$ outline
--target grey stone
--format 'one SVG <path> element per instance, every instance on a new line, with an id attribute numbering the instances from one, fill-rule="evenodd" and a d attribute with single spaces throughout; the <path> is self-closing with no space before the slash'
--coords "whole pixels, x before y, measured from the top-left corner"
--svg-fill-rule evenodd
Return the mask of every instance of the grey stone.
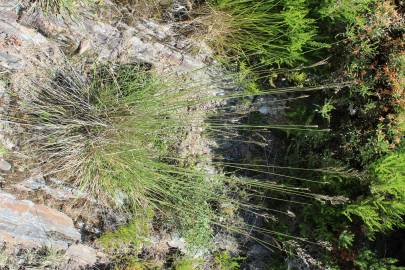
<path id="1" fill-rule="evenodd" d="M 81 269 L 87 267 L 93 266 L 98 260 L 97 251 L 91 247 L 81 244 L 77 244 L 69 247 L 66 252 L 66 256 L 70 259 L 70 269 Z"/>
<path id="2" fill-rule="evenodd" d="M 269 106 L 262 106 L 258 109 L 260 113 L 264 114 L 268 114 L 272 111 L 271 110 Z"/>
<path id="3" fill-rule="evenodd" d="M 0 159 L 0 170 L 5 171 L 10 171 L 11 169 L 11 164 L 5 160 L 4 159 Z"/>
<path id="4" fill-rule="evenodd" d="M 1 66 L 7 69 L 14 70 L 21 69 L 23 66 L 22 60 L 16 56 L 6 52 L 0 52 L 0 66 Z"/>
<path id="5" fill-rule="evenodd" d="M 85 39 L 80 42 L 78 54 L 80 55 L 83 54 L 90 49 L 91 49 L 92 45 L 90 40 L 86 39 Z"/>
<path id="6" fill-rule="evenodd" d="M 13 186 L 19 190 L 31 192 L 40 190 L 51 196 L 56 199 L 62 201 L 67 201 L 67 200 L 80 198 L 85 196 L 84 193 L 76 189 L 69 187 L 63 182 L 53 178 L 50 179 L 48 184 L 42 176 L 34 176 L 36 177 L 31 177 Z"/>
<path id="7" fill-rule="evenodd" d="M 46 246 L 51 246 L 60 249 L 67 249 L 68 245 L 80 240 L 81 236 L 79 232 L 75 228 L 71 219 L 64 214 L 54 209 L 25 200 L 18 200 L 12 195 L 4 192 L 0 192 L 0 242 L 5 242 L 9 245 L 18 245 L 27 248 Z"/>
<path id="8" fill-rule="evenodd" d="M 218 233 L 219 234 L 215 235 L 215 244 L 218 249 L 226 250 L 232 253 L 237 254 L 239 251 L 238 247 L 238 243 L 237 239 L 233 236 L 228 234 Z"/>
<path id="9" fill-rule="evenodd" d="M 167 243 L 170 247 L 179 249 L 180 251 L 185 252 L 186 252 L 186 244 L 185 239 L 176 234 L 172 235 L 170 240 Z"/>

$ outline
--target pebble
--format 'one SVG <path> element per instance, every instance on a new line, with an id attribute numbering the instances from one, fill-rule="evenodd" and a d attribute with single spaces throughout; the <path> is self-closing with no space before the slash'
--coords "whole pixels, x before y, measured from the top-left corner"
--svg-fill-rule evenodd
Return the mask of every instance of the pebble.
<path id="1" fill-rule="evenodd" d="M 5 171 L 10 171 L 11 169 L 11 164 L 5 160 L 0 160 L 0 170 Z"/>
<path id="2" fill-rule="evenodd" d="M 86 39 L 85 39 L 81 41 L 79 46 L 78 51 L 79 55 L 81 55 L 90 49 L 92 45 L 90 40 Z"/>
<path id="3" fill-rule="evenodd" d="M 82 269 L 87 267 L 92 266 L 97 262 L 97 254 L 96 250 L 88 246 L 81 244 L 77 244 L 69 247 L 67 251 L 66 250 L 66 255 L 75 263 L 74 268 L 72 264 L 72 269 Z"/>
<path id="4" fill-rule="evenodd" d="M 270 114 L 271 110 L 270 107 L 266 106 L 263 106 L 259 108 L 259 112 L 262 114 Z"/>

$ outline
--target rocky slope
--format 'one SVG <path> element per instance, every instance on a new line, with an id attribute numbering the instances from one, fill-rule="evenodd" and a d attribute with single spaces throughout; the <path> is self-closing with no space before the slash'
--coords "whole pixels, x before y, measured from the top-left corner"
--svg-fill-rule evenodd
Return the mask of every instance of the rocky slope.
<path id="1" fill-rule="evenodd" d="M 192 55 L 186 52 L 187 42 L 173 32 L 170 24 L 163 25 L 147 20 L 138 21 L 132 25 L 124 24 L 108 5 L 96 11 L 88 7 L 71 16 L 62 16 L 46 15 L 33 4 L 23 4 L 15 0 L 1 0 L 0 5 L 0 64 L 1 110 L 4 114 L 10 101 L 8 94 L 12 91 L 21 94 L 29 90 L 30 85 L 24 85 L 24 78 L 31 76 L 39 69 L 46 69 L 64 62 L 68 58 L 76 57 L 78 62 L 88 59 L 99 62 L 133 63 L 144 62 L 151 64 L 156 71 L 162 74 L 174 74 L 187 77 L 190 81 L 207 82 L 212 78 L 205 62 L 208 52 Z M 5 160 L 1 160 L 2 184 L 0 194 L 0 241 L 4 243 L 0 256 L 0 268 L 27 267 L 31 265 L 62 269 L 74 269 L 89 268 L 108 264 L 108 258 L 93 245 L 93 240 L 104 230 L 114 228 L 125 221 L 125 216 L 120 216 L 99 205 L 86 195 L 58 179 L 43 177 L 40 171 L 27 170 L 24 163 L 6 154 Z M 190 127 L 189 133 L 182 144 L 182 149 L 195 155 L 207 153 L 209 150 L 202 138 L 200 129 Z M 2 120 L 0 129 L 2 143 L 9 152 L 18 152 L 18 138 L 14 137 L 8 122 Z M 63 258 L 57 265 L 43 265 L 45 256 L 39 256 L 38 252 L 45 246 L 53 250 L 62 250 Z M 167 249 L 171 246 L 181 246 L 181 240 L 169 236 L 159 241 L 166 241 Z M 218 90 L 214 87 L 205 91 L 213 93 Z M 32 254 L 33 261 L 26 259 L 26 254 Z"/>

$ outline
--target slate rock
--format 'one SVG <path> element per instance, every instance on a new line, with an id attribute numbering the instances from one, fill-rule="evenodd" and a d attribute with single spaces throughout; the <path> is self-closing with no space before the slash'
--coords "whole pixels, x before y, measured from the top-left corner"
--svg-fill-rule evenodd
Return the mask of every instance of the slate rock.
<path id="1" fill-rule="evenodd" d="M 25 200 L 18 200 L 11 194 L 0 191 L 0 242 L 4 242 L 10 245 L 17 245 L 28 248 L 47 246 L 51 246 L 60 249 L 67 249 L 68 245 L 75 243 L 81 239 L 81 235 L 75 227 L 71 218 L 64 214 L 54 209 Z"/>

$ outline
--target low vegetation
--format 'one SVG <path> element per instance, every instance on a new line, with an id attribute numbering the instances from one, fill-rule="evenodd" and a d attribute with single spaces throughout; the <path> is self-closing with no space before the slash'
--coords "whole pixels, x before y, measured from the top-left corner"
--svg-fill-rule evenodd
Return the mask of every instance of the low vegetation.
<path id="1" fill-rule="evenodd" d="M 405 169 L 403 165 L 405 161 L 405 153 L 403 147 L 386 156 L 372 165 L 369 170 L 374 177 L 369 186 L 371 194 L 358 202 L 350 205 L 345 209 L 344 214 L 351 220 L 351 215 L 356 215 L 362 219 L 368 230 L 367 235 L 372 238 L 376 232 L 388 232 L 396 228 L 403 228 L 405 225 L 401 217 L 405 211 L 404 185 L 405 181 Z"/>
<path id="2" fill-rule="evenodd" d="M 129 223 L 112 232 L 105 232 L 97 242 L 107 251 L 117 255 L 118 267 L 129 269 L 151 269 L 164 266 L 151 266 L 138 258 L 142 245 L 147 242 L 152 229 L 163 228 L 181 233 L 191 250 L 207 249 L 212 255 L 208 265 L 215 269 L 234 270 L 249 262 L 249 258 L 216 249 L 214 239 L 217 232 L 238 235 L 279 251 L 269 262 L 269 269 L 302 269 L 303 264 L 308 269 L 404 269 L 405 262 L 399 253 L 391 250 L 387 257 L 378 246 L 377 241 L 399 232 L 405 228 L 405 156 L 404 29 L 403 4 L 394 1 L 356 0 L 208 0 L 190 2 L 185 11 L 187 16 L 166 18 L 163 10 L 176 3 L 161 1 L 115 1 L 126 8 L 126 15 L 154 18 L 192 27 L 190 39 L 200 38 L 208 42 L 218 60 L 225 63 L 231 78 L 239 90 L 222 96 L 208 96 L 203 87 L 179 83 L 178 78 L 158 78 L 147 64 L 125 65 L 109 64 L 78 68 L 69 61 L 45 74 L 36 75 L 26 82 L 26 97 L 15 93 L 13 110 L 9 116 L 23 142 L 18 158 L 29 158 L 31 165 L 50 175 L 60 175 L 84 189 L 101 203 L 128 214 Z M 254 145 L 251 155 L 227 162 L 221 155 L 210 157 L 215 161 L 211 164 L 199 156 L 194 160 L 180 157 L 180 142 L 186 137 L 189 126 L 199 126 L 211 139 Z M 256 99 L 278 93 L 287 106 L 278 123 L 259 109 L 253 109 Z M 181 256 L 173 259 L 169 266 L 179 270 L 198 269 L 204 262 Z M 214 113 L 194 114 L 205 103 L 230 101 L 228 105 Z M 39 1 L 43 9 L 55 12 L 71 5 L 71 1 Z M 246 222 L 247 213 L 264 220 L 259 227 Z M 279 140 L 278 151 L 269 148 L 269 138 Z M 246 110 L 230 112 L 236 103 Z M 279 154 L 270 163 L 268 152 Z M 146 10 L 141 16 L 136 10 Z M 0 264 L 6 259 L 0 256 Z"/>
<path id="3" fill-rule="evenodd" d="M 176 151 L 175 146 L 181 140 L 184 129 L 190 121 L 186 107 L 194 105 L 186 100 L 192 98 L 189 91 L 182 91 L 170 88 L 143 67 L 137 65 L 131 66 L 101 66 L 93 69 L 87 77 L 68 65 L 52 71 L 50 82 L 31 81 L 27 84 L 35 86 L 28 99 L 19 99 L 11 119 L 16 119 L 24 128 L 21 135 L 25 142 L 26 147 L 21 149 L 20 156 L 35 157 L 33 166 L 40 167 L 48 175 L 59 174 L 75 183 L 87 192 L 95 196 L 99 202 L 129 213 L 141 213 L 150 207 L 165 222 L 178 226 L 197 245 L 206 245 L 211 238 L 212 232 L 211 224 L 217 219 L 209 202 L 226 199 L 223 183 L 196 169 L 180 166 L 172 153 Z"/>
<path id="4" fill-rule="evenodd" d="M 247 58 L 261 64 L 268 65 L 295 65 L 306 61 L 305 54 L 323 47 L 327 47 L 327 44 L 320 42 L 317 37 L 318 29 L 314 20 L 308 16 L 309 11 L 308 1 L 304 0 L 296 1 L 285 0 L 279 1 L 254 1 L 226 0 L 211 0 L 209 4 L 210 11 L 208 16 L 200 20 L 208 26 L 213 23 L 213 26 L 209 27 L 207 34 L 211 40 L 211 44 L 218 52 L 232 56 Z"/>
<path id="5" fill-rule="evenodd" d="M 125 213 L 133 222 L 115 232 L 107 233 L 99 241 L 106 249 L 117 249 L 131 245 L 137 247 L 145 240 L 149 224 L 153 222 L 158 227 L 165 226 L 177 231 L 187 240 L 188 248 L 213 248 L 215 230 L 246 235 L 248 228 L 236 214 L 240 211 L 256 212 L 259 208 L 248 201 L 263 190 L 270 189 L 280 192 L 294 193 L 298 196 L 313 196 L 308 192 L 299 192 L 293 187 L 271 183 L 263 183 L 258 180 L 238 177 L 221 173 L 212 173 L 204 167 L 203 158 L 194 163 L 184 162 L 179 156 L 179 144 L 186 134 L 186 128 L 190 125 L 200 125 L 208 130 L 211 136 L 227 131 L 227 123 L 218 121 L 199 122 L 199 115 L 190 113 L 200 105 L 219 98 L 214 96 L 206 100 L 199 98 L 200 89 L 192 87 L 188 89 L 156 77 L 145 65 L 101 65 L 87 69 L 75 67 L 73 63 L 66 62 L 50 72 L 39 71 L 20 84 L 28 88 L 18 90 L 26 96 L 15 93 L 12 109 L 8 117 L 21 138 L 21 149 L 16 154 L 18 158 L 23 159 L 33 168 L 39 168 L 47 176 L 55 175 L 73 183 L 95 198 L 99 203 Z M 263 129 L 263 126 L 235 124 L 235 128 Z"/>
<path id="6" fill-rule="evenodd" d="M 208 20 L 221 26 L 213 27 L 213 47 L 220 55 L 238 63 L 238 70 L 245 89 L 250 93 L 260 93 L 265 89 L 272 92 L 280 83 L 280 77 L 290 86 L 305 87 L 333 82 L 349 82 L 334 91 L 325 90 L 314 93 L 307 100 L 299 98 L 301 93 L 291 95 L 297 99 L 289 103 L 286 115 L 291 124 L 317 125 L 331 132 L 316 132 L 305 130 L 288 129 L 280 136 L 286 145 L 287 158 L 278 160 L 279 165 L 285 167 L 277 169 L 280 174 L 328 183 L 323 185 L 284 179 L 290 184 L 333 196 L 343 196 L 341 200 L 332 200 L 328 203 L 317 203 L 305 207 L 289 205 L 294 213 L 302 213 L 294 217 L 300 222 L 298 235 L 294 233 L 296 227 L 287 229 L 282 222 L 270 226 L 276 230 L 318 241 L 328 241 L 332 244 L 331 253 L 326 250 L 318 258 L 325 267 L 338 267 L 342 269 L 363 269 L 369 268 L 397 269 L 398 262 L 394 259 L 384 259 L 376 264 L 381 252 L 375 246 L 376 237 L 380 238 L 402 230 L 404 225 L 403 190 L 405 183 L 403 170 L 404 98 L 404 57 L 402 4 L 396 4 L 392 1 L 326 1 L 209 1 L 208 5 L 213 11 Z M 286 243 L 284 251 L 290 258 L 305 257 L 297 246 L 292 250 Z M 264 117 L 254 117 L 250 115 L 248 121 L 264 124 L 268 123 Z M 318 61 L 323 58 L 329 58 L 327 63 Z M 279 203 L 278 207 L 285 209 L 285 203 Z M 256 155 L 265 155 L 265 151 L 259 151 Z M 308 61 L 316 64 L 304 66 Z M 256 177 L 261 172 L 255 168 Z M 308 170 L 297 170 L 297 166 Z M 393 252 L 394 256 L 401 257 L 398 253 Z M 282 198 L 289 201 L 289 195 Z M 313 267 L 320 268 L 316 262 Z M 280 236 L 281 241 L 288 240 Z"/>
<path id="7" fill-rule="evenodd" d="M 322 133 L 291 131 L 284 133 L 283 137 L 287 144 L 287 158 L 281 163 L 290 166 L 310 168 L 328 168 L 323 172 L 315 171 L 304 174 L 307 178 L 321 179 L 329 183 L 323 187 L 312 186 L 312 189 L 324 194 L 343 195 L 350 200 L 343 205 L 329 204 L 317 204 L 307 207 L 297 219 L 305 221 L 300 225 L 300 235 L 318 241 L 329 240 L 333 245 L 332 252 L 323 259 L 330 266 L 339 269 L 367 269 L 363 267 L 387 269 L 394 269 L 403 262 L 387 259 L 375 264 L 378 256 L 384 256 L 375 244 L 377 240 L 402 231 L 404 224 L 403 192 L 405 181 L 403 171 L 403 116 L 404 112 L 403 45 L 403 19 L 399 13 L 400 7 L 389 1 L 341 1 L 337 3 L 330 1 L 321 1 L 315 5 L 313 13 L 318 17 L 322 25 L 321 33 L 330 35 L 331 42 L 335 43 L 331 51 L 330 64 L 318 67 L 314 71 L 306 70 L 300 71 L 304 77 L 312 79 L 302 82 L 287 74 L 286 78 L 293 84 L 310 84 L 318 80 L 329 81 L 331 73 L 339 80 L 351 80 L 352 84 L 337 91 L 326 91 L 315 93 L 309 101 L 293 101 L 286 115 L 292 124 L 298 120 L 308 124 L 315 124 L 330 129 L 330 133 Z M 400 254 L 391 251 L 391 254 L 400 259 Z M 315 228 L 317 237 L 310 236 Z M 291 175 L 296 175 L 295 171 L 290 171 Z"/>
<path id="8" fill-rule="evenodd" d="M 9 251 L 6 251 L 6 247 L 2 247 L 0 251 L 0 269 L 14 270 L 21 269 L 22 265 L 29 267 L 33 269 L 54 269 L 61 265 L 66 264 L 68 260 L 63 252 L 52 247 L 43 246 L 43 247 L 35 249 L 23 249 L 18 252 L 11 255 Z"/>
<path id="9" fill-rule="evenodd" d="M 76 0 L 38 0 L 36 1 L 32 1 L 38 4 L 45 12 L 51 14 L 51 13 L 56 14 L 58 14 L 63 11 L 73 11 Z"/>

